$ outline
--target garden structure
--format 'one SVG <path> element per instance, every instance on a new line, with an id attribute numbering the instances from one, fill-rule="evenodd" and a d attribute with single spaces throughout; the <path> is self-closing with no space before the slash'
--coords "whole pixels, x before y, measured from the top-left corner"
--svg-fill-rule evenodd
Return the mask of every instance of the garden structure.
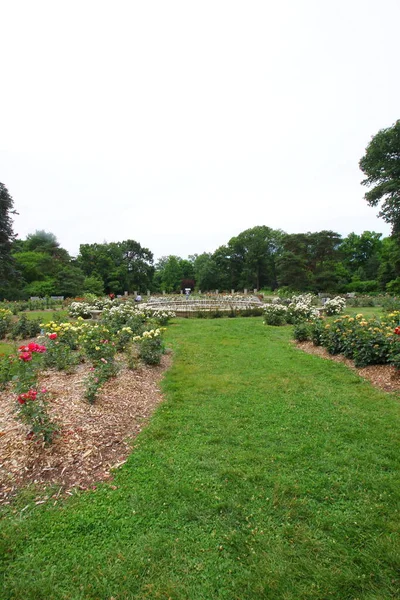
<path id="1" fill-rule="evenodd" d="M 199 313 L 204 313 L 204 316 L 211 313 L 240 313 L 249 311 L 263 307 L 263 303 L 257 296 L 225 295 L 214 295 L 216 296 L 202 297 L 180 296 L 174 297 L 172 296 L 152 297 L 148 299 L 146 306 L 158 310 L 169 310 L 174 312 L 176 316 L 183 317 L 194 317 L 199 316 Z"/>

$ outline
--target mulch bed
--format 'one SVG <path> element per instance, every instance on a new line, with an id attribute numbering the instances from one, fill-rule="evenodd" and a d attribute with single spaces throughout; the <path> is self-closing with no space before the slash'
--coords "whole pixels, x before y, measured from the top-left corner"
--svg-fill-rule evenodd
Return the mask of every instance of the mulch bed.
<path id="1" fill-rule="evenodd" d="M 375 386 L 387 392 L 400 392 L 400 372 L 390 365 L 371 365 L 366 367 L 360 368 L 355 367 L 353 361 L 341 355 L 332 355 L 324 348 L 320 346 L 316 346 L 311 342 L 296 342 L 296 346 L 307 353 L 317 355 L 322 358 L 331 360 L 342 363 L 358 373 L 358 375 L 369 381 Z"/>
<path id="2" fill-rule="evenodd" d="M 123 464 L 132 449 L 132 439 L 139 433 L 162 398 L 158 383 L 171 361 L 170 355 L 164 355 L 159 366 L 142 366 L 132 372 L 123 364 L 117 377 L 106 382 L 96 402 L 91 406 L 84 398 L 84 380 L 89 371 L 88 365 L 80 365 L 73 374 L 50 371 L 42 373 L 39 383 L 50 391 L 49 411 L 52 419 L 56 422 L 60 430 L 52 445 L 47 447 L 27 437 L 27 427 L 15 420 L 15 395 L 9 389 L 1 393 L 0 402 L 0 504 L 8 504 L 19 489 L 29 484 L 34 484 L 41 488 L 51 484 L 59 487 L 53 498 L 65 493 L 70 494 L 77 488 L 82 490 L 94 487 L 94 483 L 111 478 L 111 470 Z"/>

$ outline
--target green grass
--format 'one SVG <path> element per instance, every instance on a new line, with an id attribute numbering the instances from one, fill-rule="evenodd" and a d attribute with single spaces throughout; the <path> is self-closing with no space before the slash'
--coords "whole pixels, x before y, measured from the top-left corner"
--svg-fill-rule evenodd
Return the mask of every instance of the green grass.
<path id="1" fill-rule="evenodd" d="M 12 343 L 0 342 L 0 355 L 3 354 L 10 354 L 14 352 L 15 350 L 16 345 Z"/>
<path id="2" fill-rule="evenodd" d="M 37 310 L 33 311 L 24 311 L 20 312 L 18 316 L 26 315 L 27 319 L 40 319 L 42 322 L 47 323 L 53 320 L 54 314 L 56 311 L 57 315 L 65 317 L 65 320 L 69 320 L 68 317 L 68 311 L 64 310 L 56 310 L 58 311 L 50 310 Z"/>
<path id="3" fill-rule="evenodd" d="M 36 505 L 27 491 L 5 511 L 0 535 L 4 600 L 116 599 L 229 600 L 267 599 L 276 600 L 330 599 L 345 600 L 386 600 L 400 597 L 399 530 L 399 437 L 400 404 L 396 396 L 376 390 L 343 365 L 300 352 L 290 341 L 291 328 L 264 327 L 260 318 L 178 321 L 168 329 L 168 344 L 174 348 L 174 363 L 162 384 L 166 398 L 136 442 L 131 458 L 115 475 L 114 485 L 100 485 L 96 491 L 81 493 L 59 504 Z"/>

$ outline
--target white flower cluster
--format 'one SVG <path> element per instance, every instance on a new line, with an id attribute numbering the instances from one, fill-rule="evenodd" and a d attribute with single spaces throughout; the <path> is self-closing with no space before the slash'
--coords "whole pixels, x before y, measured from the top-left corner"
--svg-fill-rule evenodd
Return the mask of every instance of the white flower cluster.
<path id="1" fill-rule="evenodd" d="M 272 303 L 265 306 L 264 313 L 264 324 L 277 326 L 285 324 L 287 320 L 288 308 L 284 304 Z"/>
<path id="2" fill-rule="evenodd" d="M 132 304 L 127 303 L 125 304 L 114 305 L 110 307 L 106 307 L 104 310 L 103 315 L 107 317 L 107 316 L 130 317 L 130 316 L 138 314 L 139 316 L 143 316 L 143 313 L 140 313 L 136 306 Z"/>
<path id="3" fill-rule="evenodd" d="M 264 311 L 265 314 L 273 314 L 286 315 L 288 308 L 286 305 L 278 303 L 270 303 L 265 306 Z"/>
<path id="4" fill-rule="evenodd" d="M 312 294 L 303 294 L 301 295 L 293 296 L 290 300 L 288 307 L 289 316 L 288 321 L 295 322 L 301 320 L 315 319 L 319 316 L 319 312 L 313 304 L 315 301 L 315 296 Z"/>
<path id="5" fill-rule="evenodd" d="M 107 307 L 109 307 L 113 302 L 109 299 L 99 299 L 90 304 L 86 302 L 72 302 L 69 308 L 69 316 L 76 318 L 80 316 L 84 318 L 91 318 L 91 311 L 102 310 Z"/>
<path id="6" fill-rule="evenodd" d="M 160 324 L 165 324 L 172 318 L 176 316 L 174 311 L 168 309 L 154 308 L 145 306 L 141 306 L 141 310 L 146 317 L 153 318 L 157 320 Z"/>
<path id="7" fill-rule="evenodd" d="M 72 302 L 70 306 L 69 307 L 69 316 L 76 318 L 78 317 L 89 318 L 91 317 L 91 312 L 92 308 L 88 303 L 82 302 Z"/>
<path id="8" fill-rule="evenodd" d="M 346 300 L 342 297 L 338 296 L 334 298 L 329 299 L 325 302 L 324 307 L 325 312 L 327 316 L 336 315 L 342 313 L 346 307 Z"/>

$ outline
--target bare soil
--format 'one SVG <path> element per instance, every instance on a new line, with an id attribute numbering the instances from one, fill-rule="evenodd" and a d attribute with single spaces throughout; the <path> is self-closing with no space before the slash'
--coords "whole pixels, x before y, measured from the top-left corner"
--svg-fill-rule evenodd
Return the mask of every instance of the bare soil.
<path id="1" fill-rule="evenodd" d="M 29 484 L 34 484 L 40 488 L 52 484 L 58 486 L 57 496 L 64 493 L 71 494 L 74 488 L 85 489 L 93 487 L 94 483 L 111 478 L 111 470 L 123 464 L 132 449 L 132 441 L 141 430 L 162 398 L 158 385 L 163 373 L 168 367 L 171 361 L 170 355 L 164 355 L 160 366 L 142 366 L 132 372 L 123 365 L 117 377 L 106 382 L 96 402 L 91 406 L 84 398 L 84 380 L 89 371 L 88 365 L 80 365 L 73 374 L 50 371 L 43 373 L 39 383 L 50 391 L 49 411 L 52 419 L 58 424 L 59 432 L 52 444 L 47 447 L 30 438 L 26 426 L 15 420 L 15 397 L 10 388 L 0 394 L 0 504 L 8 504 L 19 489 Z"/>

